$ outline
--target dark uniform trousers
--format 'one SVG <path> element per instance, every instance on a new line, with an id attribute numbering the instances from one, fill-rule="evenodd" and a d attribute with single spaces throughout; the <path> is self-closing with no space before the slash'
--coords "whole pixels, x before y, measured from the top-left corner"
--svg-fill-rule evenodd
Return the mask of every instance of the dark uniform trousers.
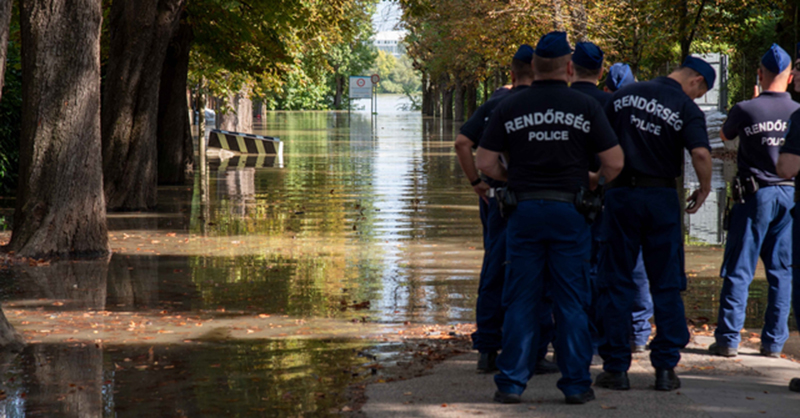
<path id="1" fill-rule="evenodd" d="M 792 228 L 792 275 L 793 279 L 792 290 L 792 305 L 795 316 L 796 324 L 800 324 L 800 212 L 800 206 L 796 202 L 792 213 L 794 220 Z"/>
<path id="2" fill-rule="evenodd" d="M 640 291 L 634 280 L 634 270 L 640 249 L 649 281 L 654 308 L 655 321 L 658 331 L 651 345 L 651 363 L 655 368 L 668 369 L 676 366 L 680 358 L 680 351 L 689 341 L 689 333 L 685 319 L 684 306 L 680 292 L 686 288 L 683 246 L 678 197 L 675 188 L 651 187 L 619 187 L 606 190 L 604 213 L 608 236 L 608 242 L 600 261 L 600 273 L 598 278 L 599 298 L 597 309 L 602 322 L 604 336 L 598 351 L 604 360 L 604 370 L 611 372 L 623 372 L 629 369 L 631 361 L 630 339 L 633 302 Z"/>
<path id="3" fill-rule="evenodd" d="M 790 310 L 792 247 L 791 241 L 792 219 L 790 211 L 794 204 L 794 186 L 768 186 L 760 189 L 754 194 L 747 196 L 745 203 L 735 205 L 731 211 L 730 226 L 720 276 L 724 279 L 720 302 L 718 327 L 715 332 L 715 337 L 719 345 L 727 347 L 738 347 L 740 340 L 740 331 L 744 326 L 749 286 L 752 282 L 759 256 L 763 261 L 769 286 L 768 301 L 761 338 L 763 347 L 773 352 L 780 352 L 789 336 L 788 321 Z"/>
<path id="4" fill-rule="evenodd" d="M 591 286 L 588 274 L 590 266 L 591 240 L 589 226 L 571 203 L 540 200 L 521 201 L 507 223 L 507 257 L 509 261 L 503 295 L 503 304 L 506 310 L 503 332 L 503 350 L 496 363 L 501 372 L 494 377 L 499 391 L 521 394 L 534 373 L 538 355 L 536 348 L 542 336 L 538 321 L 531 319 L 540 317 L 543 290 L 549 286 L 554 304 L 556 328 L 555 349 L 558 354 L 557 361 L 562 376 L 557 385 L 566 396 L 587 392 L 592 382 L 589 370 L 592 354 L 592 346 L 587 312 L 591 301 Z"/>
<path id="5" fill-rule="evenodd" d="M 506 232 L 507 224 L 506 219 L 501 216 L 496 197 L 491 197 L 488 204 L 480 198 L 480 214 L 483 227 L 484 247 L 484 258 L 480 278 L 476 314 L 476 320 L 477 330 L 472 334 L 473 348 L 482 353 L 496 351 L 502 348 L 502 332 L 505 310 L 502 305 L 502 297 L 506 271 Z M 537 353 L 537 361 L 545 357 L 547 353 L 547 347 L 553 338 L 554 328 L 552 316 L 552 302 L 546 299 L 540 306 L 538 315 L 539 325 L 543 336 L 540 340 Z"/>

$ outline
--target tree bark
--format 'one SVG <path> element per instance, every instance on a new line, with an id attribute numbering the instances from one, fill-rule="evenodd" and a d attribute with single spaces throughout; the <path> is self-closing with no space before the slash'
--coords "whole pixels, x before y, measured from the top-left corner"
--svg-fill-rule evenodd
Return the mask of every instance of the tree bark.
<path id="1" fill-rule="evenodd" d="M 158 109 L 157 153 L 158 163 L 158 184 L 182 184 L 186 182 L 186 173 L 192 171 L 194 164 L 194 152 L 191 134 L 187 93 L 187 84 L 189 61 L 189 54 L 193 35 L 191 26 L 187 22 L 182 21 L 169 44 L 161 75 Z"/>
<path id="2" fill-rule="evenodd" d="M 22 0 L 21 7 L 23 85 L 22 126 L 20 145 L 20 173 L 13 231 L 9 249 L 21 256 L 32 257 L 47 257 L 77 255 L 95 256 L 109 253 L 101 158 L 100 94 L 100 33 L 102 18 L 101 2 L 91 0 L 75 0 L 67 2 L 56 0 Z"/>
<path id="3" fill-rule="evenodd" d="M 218 129 L 229 131 L 249 133 L 252 132 L 252 100 L 249 98 L 250 94 L 250 88 L 244 85 L 238 94 L 228 96 L 228 103 L 231 109 L 226 112 L 218 112 L 217 117 L 217 123 Z"/>
<path id="4" fill-rule="evenodd" d="M 449 86 L 450 78 L 448 74 L 443 74 L 440 78 L 439 89 L 441 92 L 441 105 L 442 109 L 441 118 L 448 120 L 453 120 L 453 88 Z"/>
<path id="5" fill-rule="evenodd" d="M 336 109 L 340 109 L 342 105 L 343 95 L 344 80 L 344 76 L 340 75 L 336 75 L 335 78 L 336 85 L 335 92 L 333 107 Z"/>
<path id="6" fill-rule="evenodd" d="M 573 42 L 584 42 L 588 40 L 587 21 L 587 15 L 585 7 L 585 0 L 575 0 L 573 3 L 570 13 L 572 23 L 573 31 L 575 35 Z"/>
<path id="7" fill-rule="evenodd" d="M 7 54 L 8 40 L 11 20 L 12 8 L 12 0 L 3 0 L 0 6 L 0 101 L 2 98 L 2 91 L 4 84 L 5 67 L 7 58 Z"/>
<path id="8" fill-rule="evenodd" d="M 7 351 L 20 352 L 24 346 L 24 340 L 22 338 L 8 321 L 1 308 L 0 309 L 0 351 L 9 352 Z"/>
<path id="9" fill-rule="evenodd" d="M 423 81 L 422 86 L 423 90 L 422 105 L 422 110 L 423 116 L 434 116 L 434 97 L 433 86 L 429 75 L 424 73 L 422 79 Z"/>
<path id="10" fill-rule="evenodd" d="M 468 86 L 467 91 L 467 95 L 466 99 L 467 105 L 467 112 L 466 119 L 468 119 L 474 114 L 477 109 L 477 93 L 478 85 L 474 83 Z"/>
<path id="11" fill-rule="evenodd" d="M 110 14 L 110 49 L 104 90 L 102 120 L 103 132 L 103 162 L 106 200 L 109 210 L 146 210 L 154 208 L 157 202 L 157 144 L 159 89 L 163 64 L 169 42 L 177 27 L 185 0 L 139 0 L 135 1 L 116 1 L 112 3 Z"/>
<path id="12" fill-rule="evenodd" d="M 563 17 L 562 10 L 562 0 L 553 0 L 551 4 L 552 4 L 553 18 L 553 30 L 558 31 L 564 31 Z"/>
<path id="13" fill-rule="evenodd" d="M 456 80 L 456 86 L 454 90 L 454 111 L 453 120 L 457 122 L 464 121 L 465 109 L 465 105 L 466 87 L 458 77 Z"/>

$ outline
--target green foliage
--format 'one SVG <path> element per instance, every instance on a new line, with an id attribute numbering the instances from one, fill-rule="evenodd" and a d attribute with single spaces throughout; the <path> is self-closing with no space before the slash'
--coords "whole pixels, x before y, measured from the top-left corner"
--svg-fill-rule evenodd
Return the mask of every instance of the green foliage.
<path id="1" fill-rule="evenodd" d="M 0 195 L 8 196 L 12 194 L 16 187 L 19 168 L 19 156 L 22 104 L 22 78 L 21 63 L 18 19 L 12 19 L 10 41 L 8 47 L 8 55 L 2 97 L 0 101 Z"/>
<path id="2" fill-rule="evenodd" d="M 338 0 L 318 1 L 296 0 L 195 0 L 188 3 L 189 22 L 193 27 L 195 38 L 190 67 L 190 85 L 199 85 L 203 79 L 203 92 L 222 98 L 230 97 L 246 85 L 252 90 L 252 97 L 263 101 L 269 109 L 328 109 L 334 102 L 336 80 L 371 66 L 375 56 L 370 41 L 372 35 L 371 16 L 377 0 Z"/>
<path id="3" fill-rule="evenodd" d="M 405 94 L 409 95 L 420 92 L 421 88 L 421 82 L 419 76 L 414 70 L 413 65 L 410 59 L 407 55 L 401 55 L 399 59 L 384 51 L 378 51 L 378 55 L 374 71 L 381 76 L 378 93 Z"/>

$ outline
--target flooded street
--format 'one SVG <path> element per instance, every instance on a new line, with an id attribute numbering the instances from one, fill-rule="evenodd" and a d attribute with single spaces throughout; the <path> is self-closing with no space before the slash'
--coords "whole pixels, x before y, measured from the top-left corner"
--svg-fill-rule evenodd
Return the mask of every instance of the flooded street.
<path id="1" fill-rule="evenodd" d="M 193 186 L 160 188 L 158 213 L 109 213 L 112 258 L 102 261 L 37 263 L 0 270 L 4 314 L 29 343 L 23 352 L 3 358 L 0 417 L 70 417 L 321 416 L 337 414 L 347 403 L 348 389 L 377 372 L 376 362 L 385 365 L 399 360 L 402 337 L 391 339 L 406 324 L 454 325 L 473 321 L 482 248 L 477 199 L 462 174 L 451 145 L 458 126 L 396 108 L 403 98 L 380 96 L 376 118 L 364 112 L 268 112 L 254 133 L 280 137 L 285 144 L 282 167 L 273 158 L 210 159 L 205 176 L 198 171 Z M 701 212 L 687 222 L 687 316 L 698 325 L 715 323 L 721 280 L 718 276 L 722 255 L 721 217 L 730 167 L 717 160 L 715 168 L 716 189 Z M 762 268 L 750 290 L 746 328 L 759 329 L 768 298 Z"/>

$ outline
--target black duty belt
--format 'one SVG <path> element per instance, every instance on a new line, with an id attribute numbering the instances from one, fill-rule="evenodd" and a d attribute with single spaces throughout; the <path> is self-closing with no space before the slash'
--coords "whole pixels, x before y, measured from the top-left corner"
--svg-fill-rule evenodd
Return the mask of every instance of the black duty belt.
<path id="1" fill-rule="evenodd" d="M 517 201 L 538 200 L 544 200 L 562 202 L 571 203 L 575 203 L 576 193 L 552 190 L 539 190 L 541 191 L 523 192 L 516 192 Z"/>
<path id="2" fill-rule="evenodd" d="M 676 188 L 676 180 L 671 178 L 665 178 L 655 177 L 638 174 L 636 175 L 630 175 L 623 178 L 618 177 L 607 185 L 605 187 L 609 189 L 621 187 L 657 187 Z"/>

